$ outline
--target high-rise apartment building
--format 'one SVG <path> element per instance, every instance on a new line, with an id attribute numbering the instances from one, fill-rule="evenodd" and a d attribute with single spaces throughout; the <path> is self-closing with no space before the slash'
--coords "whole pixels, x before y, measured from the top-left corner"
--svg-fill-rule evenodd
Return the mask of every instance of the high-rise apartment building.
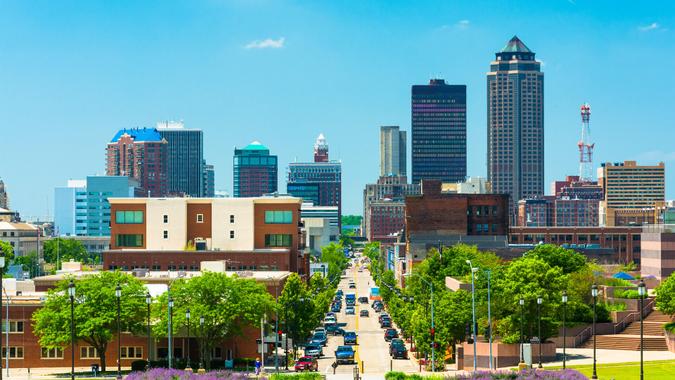
<path id="1" fill-rule="evenodd" d="M 445 182 L 459 182 L 465 180 L 467 167 L 466 154 L 466 85 L 447 85 L 443 79 L 431 79 L 428 85 L 412 85 L 412 97 L 411 101 L 412 111 L 412 180 L 415 184 L 424 179 L 433 179 Z"/>
<path id="2" fill-rule="evenodd" d="M 167 147 L 168 143 L 155 128 L 135 128 L 120 130 L 107 145 L 106 153 L 107 157 L 106 176 L 126 176 L 134 179 L 139 182 L 139 187 L 146 196 L 157 197 L 163 197 L 167 195 Z"/>
<path id="3" fill-rule="evenodd" d="M 189 129 L 185 128 L 183 122 L 167 121 L 157 123 L 157 130 L 162 138 L 167 141 L 167 185 L 169 194 L 181 196 L 199 197 L 204 196 L 202 175 L 203 169 L 203 132 L 199 129 Z"/>
<path id="4" fill-rule="evenodd" d="M 234 157 L 234 173 L 233 178 L 234 186 L 233 197 L 257 197 L 267 194 L 277 192 L 278 186 L 278 160 L 276 155 L 270 155 L 270 150 L 259 142 L 255 141 L 241 149 L 235 148 Z"/>
<path id="5" fill-rule="evenodd" d="M 214 166 L 206 163 L 204 160 L 203 167 L 203 182 L 204 180 L 203 189 L 204 193 L 203 196 L 210 198 L 215 197 L 215 173 Z"/>
<path id="6" fill-rule="evenodd" d="M 9 210 L 9 198 L 5 188 L 4 182 L 0 178 L 0 208 L 6 209 Z"/>
<path id="7" fill-rule="evenodd" d="M 338 221 L 340 224 L 341 210 L 341 161 L 330 161 L 328 157 L 328 146 L 322 133 L 320 134 L 314 147 L 314 162 L 295 162 L 289 164 L 287 182 L 287 192 L 293 196 L 302 198 L 304 202 L 311 202 L 317 206 L 338 206 Z"/>
<path id="8" fill-rule="evenodd" d="M 380 176 L 406 176 L 407 171 L 406 167 L 407 163 L 406 155 L 407 151 L 406 147 L 407 133 L 400 130 L 398 126 L 382 126 L 380 129 Z"/>
<path id="9" fill-rule="evenodd" d="M 501 51 L 496 53 L 496 58 L 490 65 L 490 70 L 487 74 L 487 155 L 488 177 L 495 193 L 507 194 L 511 196 L 511 214 L 514 215 L 518 201 L 522 199 L 541 197 L 544 193 L 544 75 L 540 69 L 540 62 L 535 60 L 535 54 L 521 40 L 514 36 Z"/>
<path id="10" fill-rule="evenodd" d="M 665 166 L 663 162 L 656 165 L 639 165 L 634 161 L 626 161 L 622 163 L 603 163 L 598 170 L 598 183 L 603 187 L 604 197 L 600 205 L 600 223 L 607 226 L 636 225 L 657 223 L 659 215 L 658 210 L 665 206 Z"/>

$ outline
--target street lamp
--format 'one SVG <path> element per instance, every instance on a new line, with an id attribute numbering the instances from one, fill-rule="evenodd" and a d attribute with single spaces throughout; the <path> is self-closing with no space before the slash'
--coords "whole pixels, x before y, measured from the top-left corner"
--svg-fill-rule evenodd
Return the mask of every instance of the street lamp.
<path id="1" fill-rule="evenodd" d="M 149 369 L 151 346 L 151 327 L 150 322 L 151 308 L 152 298 L 149 292 L 146 293 L 147 315 L 147 349 L 148 367 Z"/>
<path id="2" fill-rule="evenodd" d="M 473 266 L 470 259 L 465 262 L 470 266 L 471 272 L 471 278 L 472 300 L 472 329 L 473 351 L 473 371 L 476 371 L 477 360 L 476 355 L 477 355 L 476 340 L 476 324 L 475 301 L 475 281 L 474 283 L 475 274 L 478 270 L 478 268 Z"/>
<path id="3" fill-rule="evenodd" d="M 592 325 L 593 343 L 593 370 L 592 379 L 598 379 L 597 375 L 596 356 L 596 343 L 597 339 L 596 332 L 596 308 L 598 292 L 598 288 L 596 284 L 593 284 L 591 288 L 591 292 L 593 299 L 593 321 Z"/>
<path id="4" fill-rule="evenodd" d="M 562 323 L 563 325 L 563 369 L 566 369 L 566 305 L 567 307 L 568 298 L 567 294 L 565 290 L 564 289 L 562 293 L 563 315 Z"/>
<path id="5" fill-rule="evenodd" d="M 490 287 L 491 279 L 491 270 L 485 270 L 487 277 L 487 286 L 488 316 L 488 329 L 489 351 L 489 369 L 492 370 L 493 368 L 493 363 L 492 342 L 491 319 L 491 285 Z"/>
<path id="6" fill-rule="evenodd" d="M 205 354 L 204 345 L 204 322 L 205 320 L 203 315 L 201 315 L 199 320 L 200 326 L 201 334 L 200 353 L 201 351 L 200 360 L 200 369 L 204 369 L 204 358 Z"/>
<path id="7" fill-rule="evenodd" d="M 169 294 L 168 301 L 168 315 L 169 313 L 168 320 L 168 364 L 169 368 L 172 368 L 172 314 L 172 310 L 174 303 L 173 304 L 173 299 Z"/>
<path id="8" fill-rule="evenodd" d="M 542 369 L 542 347 L 541 326 L 541 307 L 543 300 L 541 296 L 537 296 L 537 305 L 538 323 L 538 327 L 539 359 L 538 368 Z"/>
<path id="9" fill-rule="evenodd" d="M 71 319 L 70 323 L 71 335 L 71 379 L 74 380 L 75 376 L 74 375 L 74 359 L 75 345 L 74 322 L 74 305 L 75 289 L 75 285 L 73 279 L 70 280 L 68 287 L 68 295 L 70 300 L 71 312 Z"/>
<path id="10" fill-rule="evenodd" d="M 187 331 L 187 368 L 192 369 L 190 363 L 190 310 L 188 307 L 186 311 Z"/>
<path id="11" fill-rule="evenodd" d="M 523 346 L 524 342 L 523 339 L 524 324 L 523 326 L 524 320 L 524 304 L 525 302 L 523 298 L 520 298 L 519 301 L 520 310 L 521 314 L 520 323 L 520 360 L 519 367 L 523 366 L 524 364 L 524 352 Z"/>
<path id="12" fill-rule="evenodd" d="M 5 260 L 4 254 L 0 254 L 0 298 L 1 298 L 3 288 L 2 287 L 2 275 L 4 274 Z M 6 347 L 6 357 L 9 358 L 9 347 Z M 2 314 L 0 311 L 0 327 L 2 324 Z M 0 380 L 2 379 L 2 371 L 0 367 Z M 0 338 L 0 340 L 0 352 L 1 350 L 2 343 Z M 2 302 L 0 299 L 0 305 L 0 307 Z M 9 304 L 6 306 L 9 307 Z M 39 236 L 39 231 L 38 234 Z"/>
<path id="13" fill-rule="evenodd" d="M 640 380 L 644 379 L 643 361 L 644 341 L 643 318 L 644 299 L 647 293 L 646 286 L 643 279 L 641 279 L 639 284 L 638 289 L 640 304 L 640 312 L 639 310 L 640 316 Z"/>
<path id="14" fill-rule="evenodd" d="M 120 320 L 121 300 L 121 287 L 118 283 L 115 289 L 115 296 L 117 300 L 117 332 L 118 358 L 118 363 L 117 378 L 120 379 L 122 378 L 121 373 L 121 324 Z"/>
<path id="15" fill-rule="evenodd" d="M 431 304 L 431 329 L 432 335 L 431 333 L 432 339 L 431 343 L 432 361 L 432 372 L 435 372 L 435 331 L 434 309 L 433 286 L 433 282 L 427 281 L 421 276 L 416 273 L 409 272 L 404 275 L 408 277 L 416 275 L 425 283 L 430 286 Z"/>

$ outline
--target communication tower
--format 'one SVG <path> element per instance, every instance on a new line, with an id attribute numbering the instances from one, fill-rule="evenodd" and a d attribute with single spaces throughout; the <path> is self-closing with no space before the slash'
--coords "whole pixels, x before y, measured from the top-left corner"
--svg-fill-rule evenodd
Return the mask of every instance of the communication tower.
<path id="1" fill-rule="evenodd" d="M 581 138 L 577 145 L 578 145 L 580 155 L 579 166 L 579 175 L 581 181 L 593 181 L 593 164 L 592 162 L 594 145 L 591 141 L 590 126 L 590 119 L 591 109 L 589 104 L 586 103 L 581 106 L 581 115 L 582 123 Z"/>

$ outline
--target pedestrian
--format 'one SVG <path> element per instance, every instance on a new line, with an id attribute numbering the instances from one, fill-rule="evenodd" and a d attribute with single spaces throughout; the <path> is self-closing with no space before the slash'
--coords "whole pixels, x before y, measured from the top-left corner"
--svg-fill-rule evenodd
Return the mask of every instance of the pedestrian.
<path id="1" fill-rule="evenodd" d="M 257 357 L 255 363 L 255 375 L 258 376 L 260 375 L 260 373 L 262 365 L 261 361 L 259 357 Z"/>

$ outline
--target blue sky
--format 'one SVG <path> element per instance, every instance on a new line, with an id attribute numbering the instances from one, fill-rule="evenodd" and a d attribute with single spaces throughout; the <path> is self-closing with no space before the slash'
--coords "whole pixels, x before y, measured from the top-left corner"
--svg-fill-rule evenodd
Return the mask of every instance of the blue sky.
<path id="1" fill-rule="evenodd" d="M 584 101 L 592 105 L 591 129 L 596 145 L 595 162 L 634 159 L 648 164 L 666 160 L 668 199 L 675 196 L 670 166 L 675 162 L 675 73 L 675 2 L 595 1 L 275 1 L 253 0 L 219 1 L 50 1 L 8 0 L 0 2 L 0 174 L 10 191 L 11 205 L 27 218 L 52 214 L 53 187 L 64 185 L 68 179 L 104 172 L 104 146 L 120 127 L 153 126 L 160 120 L 184 120 L 187 127 L 200 128 L 205 131 L 205 156 L 216 168 L 216 188 L 232 191 L 232 149 L 258 139 L 280 157 L 280 189 L 285 189 L 284 177 L 288 161 L 311 159 L 313 141 L 321 131 L 327 136 L 331 157 L 343 161 L 343 201 L 345 213 L 361 213 L 363 184 L 375 181 L 379 172 L 379 125 L 397 125 L 410 130 L 410 87 L 438 75 L 453 84 L 467 84 L 469 175 L 486 176 L 486 73 L 495 53 L 516 33 L 542 59 L 545 78 L 546 189 L 550 181 L 578 171 L 576 143 L 580 133 L 579 107 Z"/>

